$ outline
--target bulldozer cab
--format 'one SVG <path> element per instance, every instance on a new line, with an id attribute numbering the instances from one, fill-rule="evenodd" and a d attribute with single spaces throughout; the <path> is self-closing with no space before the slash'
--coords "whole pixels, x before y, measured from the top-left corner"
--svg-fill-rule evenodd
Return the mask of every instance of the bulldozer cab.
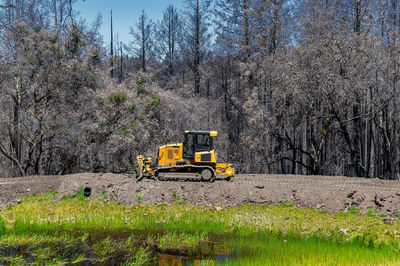
<path id="1" fill-rule="evenodd" d="M 213 149 L 213 137 L 217 136 L 217 132 L 215 131 L 185 131 L 185 139 L 183 145 L 183 158 L 189 160 L 194 160 L 195 158 L 195 153 L 198 152 L 212 151 Z"/>

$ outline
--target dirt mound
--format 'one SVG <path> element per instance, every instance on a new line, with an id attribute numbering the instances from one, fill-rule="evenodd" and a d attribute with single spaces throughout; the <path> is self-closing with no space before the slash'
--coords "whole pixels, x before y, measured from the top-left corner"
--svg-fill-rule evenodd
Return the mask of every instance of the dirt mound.
<path id="1" fill-rule="evenodd" d="M 62 176 L 33 176 L 21 178 L 8 178 L 0 179 L 0 204 L 5 205 L 17 204 L 22 196 L 37 193 L 42 193 L 52 189 L 56 190 L 61 195 L 72 194 L 81 186 L 90 186 L 92 190 L 92 197 L 98 197 L 105 195 L 123 203 L 129 204 L 138 203 L 137 192 L 142 195 L 142 202 L 159 203 L 177 200 L 184 200 L 192 204 L 215 204 L 236 205 L 246 203 L 275 203 L 290 202 L 299 207 L 312 207 L 333 212 L 347 209 L 353 205 L 362 209 L 364 213 L 370 208 L 377 209 L 381 213 L 386 213 L 392 216 L 397 215 L 400 209 L 400 181 L 341 177 L 342 176 L 309 176 L 287 175 L 237 175 L 232 182 L 217 180 L 212 183 L 177 181 L 159 181 L 147 179 L 137 182 L 131 175 L 111 174 L 96 174 L 86 173 Z"/>

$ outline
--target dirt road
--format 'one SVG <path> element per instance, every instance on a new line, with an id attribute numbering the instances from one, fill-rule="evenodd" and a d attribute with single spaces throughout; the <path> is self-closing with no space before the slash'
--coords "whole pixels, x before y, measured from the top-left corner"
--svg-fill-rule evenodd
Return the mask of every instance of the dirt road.
<path id="1" fill-rule="evenodd" d="M 292 202 L 295 206 L 310 207 L 336 212 L 346 210 L 349 206 L 354 205 L 366 212 L 368 208 L 378 209 L 382 213 L 386 213 L 393 217 L 400 212 L 400 181 L 395 181 L 372 179 L 352 178 L 337 176 L 308 176 L 286 175 L 237 175 L 232 182 L 217 180 L 212 183 L 176 181 L 159 181 L 147 179 L 138 182 L 129 175 L 105 174 L 96 174 L 87 173 L 62 176 L 35 176 L 20 178 L 8 178 L 0 179 L 0 204 L 5 205 L 17 204 L 22 196 L 37 193 L 42 193 L 52 189 L 58 191 L 60 196 L 73 193 L 81 186 L 92 186 L 92 197 L 98 197 L 105 193 L 108 197 L 113 196 L 117 201 L 129 204 L 137 203 L 137 192 L 143 196 L 143 202 L 157 203 L 174 201 L 174 195 L 193 204 L 217 204 L 234 205 L 246 203 L 271 203 Z"/>

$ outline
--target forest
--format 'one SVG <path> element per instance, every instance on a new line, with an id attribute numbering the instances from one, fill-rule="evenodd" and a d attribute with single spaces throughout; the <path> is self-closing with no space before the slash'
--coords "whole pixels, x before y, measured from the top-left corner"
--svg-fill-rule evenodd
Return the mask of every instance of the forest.
<path id="1" fill-rule="evenodd" d="M 73 5 L 79 0 L 2 0 L 0 7 L 0 177 L 35 175 L 57 175 L 86 172 L 132 173 L 136 167 L 136 155 L 154 156 L 158 146 L 170 142 L 182 141 L 183 130 L 217 130 L 219 134 L 216 145 L 219 161 L 232 163 L 238 173 L 255 173 L 357 176 L 371 178 L 398 179 L 400 168 L 399 144 L 400 140 L 400 96 L 398 92 L 400 73 L 400 3 L 395 0 L 186 0 L 183 9 L 167 4 L 159 21 L 152 21 L 144 9 L 140 17 L 132 18 L 129 44 L 119 41 L 111 25 L 109 36 L 100 36 L 99 29 L 104 20 L 112 20 L 112 13 L 89 22 L 82 19 Z"/>

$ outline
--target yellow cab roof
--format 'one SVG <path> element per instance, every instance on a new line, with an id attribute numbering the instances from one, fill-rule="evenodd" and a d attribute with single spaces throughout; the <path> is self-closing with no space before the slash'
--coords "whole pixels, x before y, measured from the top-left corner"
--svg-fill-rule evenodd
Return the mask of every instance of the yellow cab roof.
<path id="1" fill-rule="evenodd" d="M 188 130 L 184 132 L 186 133 L 185 134 L 193 133 L 194 134 L 208 134 L 212 137 L 216 137 L 218 134 L 218 132 L 216 131 L 199 131 Z"/>

